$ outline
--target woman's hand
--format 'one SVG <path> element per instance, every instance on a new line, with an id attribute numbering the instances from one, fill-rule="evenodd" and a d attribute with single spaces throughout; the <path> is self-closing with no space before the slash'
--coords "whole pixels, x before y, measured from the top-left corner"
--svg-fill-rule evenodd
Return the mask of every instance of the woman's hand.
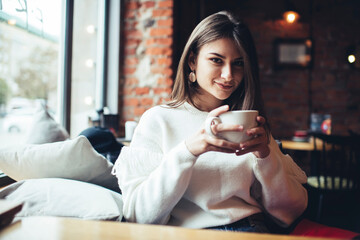
<path id="1" fill-rule="evenodd" d="M 242 155 L 246 153 L 253 152 L 254 155 L 258 158 L 264 158 L 268 156 L 270 152 L 268 145 L 269 142 L 267 134 L 264 128 L 264 125 L 266 121 L 264 117 L 258 116 L 257 118 L 258 126 L 254 128 L 250 129 L 247 130 L 247 134 L 250 136 L 255 136 L 252 139 L 242 143 L 240 143 L 240 149 L 236 151 L 236 155 Z"/>
<path id="2" fill-rule="evenodd" d="M 235 153 L 239 148 L 239 144 L 230 142 L 226 140 L 218 138 L 208 135 L 203 126 L 203 128 L 193 136 L 186 140 L 185 143 L 188 149 L 193 155 L 198 156 L 206 152 L 210 151 L 214 151 L 228 153 Z M 221 124 L 212 125 L 211 127 L 212 131 L 215 135 L 221 132 L 228 131 L 243 131 L 242 126 L 238 125 L 226 125 L 219 123 Z M 228 105 L 224 105 L 211 111 L 207 117 L 214 117 L 226 112 L 230 109 Z"/>

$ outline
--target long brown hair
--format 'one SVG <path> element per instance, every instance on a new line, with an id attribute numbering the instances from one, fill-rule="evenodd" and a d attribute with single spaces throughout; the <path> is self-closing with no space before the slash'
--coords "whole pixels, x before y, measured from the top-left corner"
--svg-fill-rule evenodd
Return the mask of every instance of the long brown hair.
<path id="1" fill-rule="evenodd" d="M 167 105 L 171 107 L 176 107 L 187 101 L 196 106 L 193 101 L 193 96 L 198 93 L 199 85 L 195 82 L 189 81 L 188 77 L 191 71 L 188 62 L 189 57 L 191 52 L 196 57 L 201 47 L 206 44 L 213 41 L 224 38 L 232 39 L 236 44 L 244 57 L 244 75 L 240 85 L 224 103 L 229 105 L 231 110 L 258 110 L 260 115 L 265 117 L 265 113 L 263 103 L 260 86 L 257 55 L 253 39 L 248 27 L 231 13 L 227 11 L 221 11 L 207 17 L 198 24 L 191 34 L 186 44 L 179 63 L 171 97 L 171 101 Z M 269 130 L 269 125 L 266 123 L 266 129 Z"/>

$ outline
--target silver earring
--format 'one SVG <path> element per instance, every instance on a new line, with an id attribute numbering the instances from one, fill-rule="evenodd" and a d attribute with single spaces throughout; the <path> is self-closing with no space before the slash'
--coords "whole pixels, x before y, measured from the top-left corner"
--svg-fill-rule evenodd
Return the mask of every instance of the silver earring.
<path id="1" fill-rule="evenodd" d="M 196 76 L 194 72 L 191 72 L 189 75 L 189 80 L 194 83 L 195 81 L 196 83 Z"/>

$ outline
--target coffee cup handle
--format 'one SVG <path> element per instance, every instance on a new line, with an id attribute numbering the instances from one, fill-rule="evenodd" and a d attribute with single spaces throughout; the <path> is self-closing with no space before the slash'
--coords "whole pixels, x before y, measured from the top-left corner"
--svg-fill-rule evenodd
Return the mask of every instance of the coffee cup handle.
<path id="1" fill-rule="evenodd" d="M 217 124 L 221 123 L 221 119 L 218 117 L 208 117 L 205 122 L 205 130 L 207 134 L 213 137 L 217 137 L 212 131 L 211 127 L 213 124 Z"/>

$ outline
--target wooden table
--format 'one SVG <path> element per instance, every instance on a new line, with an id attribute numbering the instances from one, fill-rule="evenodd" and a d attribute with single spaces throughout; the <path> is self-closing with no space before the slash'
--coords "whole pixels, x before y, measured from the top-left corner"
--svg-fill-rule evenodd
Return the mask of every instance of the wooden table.
<path id="1" fill-rule="evenodd" d="M 291 150 L 308 151 L 313 151 L 314 149 L 314 139 L 311 137 L 308 142 L 301 142 L 289 140 L 281 140 L 282 145 L 283 149 Z M 320 139 L 316 139 L 316 148 L 318 149 L 322 149 L 322 142 Z"/>
<path id="2" fill-rule="evenodd" d="M 153 225 L 143 225 L 139 224 L 101 221 L 91 221 L 69 218 L 47 217 L 29 217 L 8 226 L 0 231 L 0 239 L 8 240 L 13 239 L 20 240 L 24 239 L 29 240 L 84 240 L 147 240 L 236 240 L 291 240 L 325 240 L 330 238 L 321 238 L 301 237 L 284 235 L 249 233 L 227 232 L 212 230 L 191 229 L 176 227 Z"/>

